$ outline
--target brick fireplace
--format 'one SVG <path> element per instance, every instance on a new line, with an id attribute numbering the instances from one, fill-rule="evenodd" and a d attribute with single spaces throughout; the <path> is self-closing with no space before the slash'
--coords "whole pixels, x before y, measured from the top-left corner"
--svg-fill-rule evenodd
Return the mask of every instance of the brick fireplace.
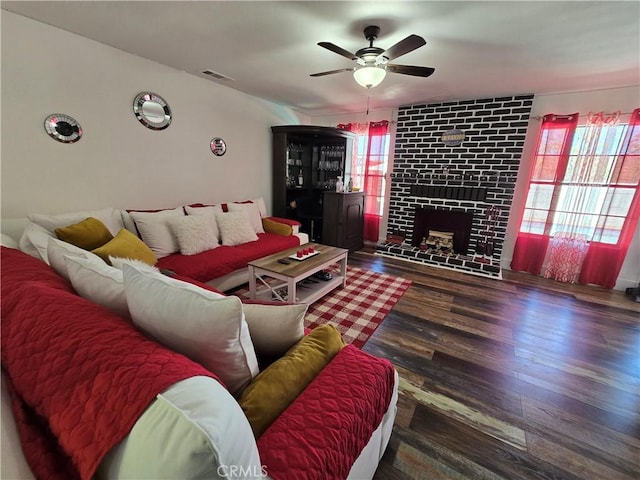
<path id="1" fill-rule="evenodd" d="M 429 104 L 412 105 L 400 107 L 398 114 L 393 170 L 391 174 L 388 234 L 405 239 L 401 242 L 385 242 L 378 246 L 377 253 L 384 255 L 491 277 L 500 277 L 500 259 L 532 103 L 533 94 L 507 97 Z M 415 211 L 438 210 L 453 214 L 440 216 L 454 218 L 456 212 L 463 212 L 472 218 L 467 251 L 448 254 L 421 249 L 415 240 L 424 233 L 414 231 Z M 465 137 L 459 145 L 450 145 L 442 134 L 452 131 L 459 138 L 461 134 Z M 487 212 L 496 217 L 493 223 L 487 217 Z M 491 249 L 481 248 L 489 242 Z"/>

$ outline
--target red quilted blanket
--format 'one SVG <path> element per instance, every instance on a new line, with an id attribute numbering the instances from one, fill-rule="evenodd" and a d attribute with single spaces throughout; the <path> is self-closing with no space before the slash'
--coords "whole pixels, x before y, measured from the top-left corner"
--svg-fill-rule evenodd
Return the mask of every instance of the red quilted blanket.
<path id="1" fill-rule="evenodd" d="M 58 289 L 73 292 L 73 289 L 70 283 L 56 273 L 53 269 L 43 262 L 24 253 L 18 250 L 4 247 L 0 247 L 0 255 L 2 282 L 2 295 L 6 295 L 13 290 L 22 286 L 24 281 L 37 281 Z"/>
<path id="2" fill-rule="evenodd" d="M 129 323 L 105 309 L 75 295 L 64 281 L 59 282 L 46 265 L 19 252 L 15 253 L 2 248 L 1 344 L 2 365 L 12 397 L 14 410 L 26 458 L 38 479 L 90 479 L 105 454 L 126 436 L 140 415 L 156 396 L 177 381 L 197 375 L 214 376 L 200 365 L 145 338 Z"/>
<path id="3" fill-rule="evenodd" d="M 297 480 L 310 479 L 326 480 L 346 478 L 353 464 L 384 416 L 392 396 L 394 383 L 394 369 L 389 361 L 376 358 L 349 345 L 342 349 L 295 401 L 267 430 L 259 439 L 257 443 L 261 459 L 269 476 L 275 480 L 293 479 Z"/>

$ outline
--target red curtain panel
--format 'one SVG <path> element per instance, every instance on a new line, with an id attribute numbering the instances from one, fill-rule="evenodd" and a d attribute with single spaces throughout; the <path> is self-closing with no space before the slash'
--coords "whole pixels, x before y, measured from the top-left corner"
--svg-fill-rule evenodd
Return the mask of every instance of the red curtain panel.
<path id="1" fill-rule="evenodd" d="M 633 197 L 623 224 L 616 244 L 610 244 L 593 240 L 591 241 L 581 269 L 579 283 L 600 285 L 610 289 L 614 287 L 635 232 L 640 214 L 640 108 L 633 111 L 619 157 L 613 170 L 610 182 L 610 191 L 615 184 L 617 191 L 612 191 L 608 196 L 611 200 L 607 206 L 606 214 L 619 208 L 615 200 L 616 192 L 622 190 L 624 195 Z M 601 230 L 607 229 L 607 217 L 599 224 Z"/>
<path id="2" fill-rule="evenodd" d="M 379 231 L 385 193 L 385 178 L 388 153 L 388 144 L 389 122 L 384 120 L 379 122 L 339 124 L 338 128 L 353 132 L 358 135 L 352 158 L 351 172 L 354 184 L 360 187 L 365 193 L 364 228 L 364 239 L 368 241 L 377 242 L 379 237 Z"/>
<path id="3" fill-rule="evenodd" d="M 511 269 L 518 271 L 525 271 L 539 276 L 546 255 L 553 214 L 554 193 L 556 192 L 556 185 L 561 182 L 567 166 L 570 151 L 579 116 L 578 112 L 570 115 L 560 115 L 550 114 L 543 117 L 535 158 L 532 164 L 526 204 L 522 216 L 520 231 L 517 238 L 512 258 Z M 557 204 L 557 193 L 554 200 Z"/>

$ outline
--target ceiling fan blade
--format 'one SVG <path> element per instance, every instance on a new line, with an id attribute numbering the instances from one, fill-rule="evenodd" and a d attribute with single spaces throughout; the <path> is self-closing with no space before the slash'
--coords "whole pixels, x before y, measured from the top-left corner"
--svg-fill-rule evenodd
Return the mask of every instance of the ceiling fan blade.
<path id="1" fill-rule="evenodd" d="M 431 75 L 435 72 L 435 69 L 430 67 L 411 66 L 405 65 L 401 65 L 387 64 L 386 67 L 387 71 L 394 73 L 423 77 L 427 77 Z"/>
<path id="2" fill-rule="evenodd" d="M 340 55 L 350 59 L 351 60 L 356 60 L 358 57 L 354 54 L 332 43 L 328 42 L 319 42 L 318 45 Z"/>
<path id="3" fill-rule="evenodd" d="M 310 74 L 310 76 L 315 77 L 323 76 L 338 73 L 344 72 L 353 71 L 356 69 L 354 68 L 343 68 L 345 69 L 341 69 L 335 70 L 322 72 L 318 73 Z"/>
<path id="4" fill-rule="evenodd" d="M 426 41 L 421 37 L 417 35 L 413 34 L 407 37 L 394 45 L 379 55 L 376 59 L 382 59 L 382 56 L 388 60 L 392 60 L 400 56 L 410 52 L 426 44 Z"/>

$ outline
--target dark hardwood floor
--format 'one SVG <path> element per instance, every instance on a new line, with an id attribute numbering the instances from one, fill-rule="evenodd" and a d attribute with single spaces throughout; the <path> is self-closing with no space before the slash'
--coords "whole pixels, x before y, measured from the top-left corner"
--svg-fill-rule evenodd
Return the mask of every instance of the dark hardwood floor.
<path id="1" fill-rule="evenodd" d="M 398 412 L 390 443 L 374 479 L 506 479 L 640 479 L 640 306 L 620 293 L 593 287 L 563 284 L 526 274 L 504 271 L 502 281 L 489 279 L 387 258 L 358 251 L 349 255 L 349 264 L 411 279 L 413 284 L 362 349 L 392 361 L 400 375 Z"/>

